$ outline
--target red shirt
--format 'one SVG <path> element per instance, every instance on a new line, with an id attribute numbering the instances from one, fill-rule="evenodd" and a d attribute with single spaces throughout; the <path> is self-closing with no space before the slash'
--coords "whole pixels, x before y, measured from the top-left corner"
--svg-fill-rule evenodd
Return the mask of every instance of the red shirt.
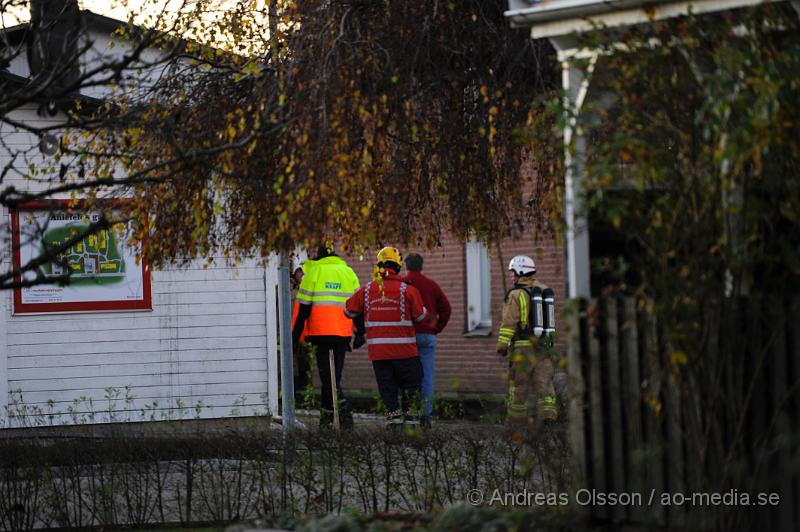
<path id="1" fill-rule="evenodd" d="M 424 320 L 427 312 L 419 291 L 414 287 L 402 282 L 399 276 L 391 271 L 385 273 L 382 290 L 377 282 L 371 281 L 361 288 L 346 301 L 345 315 L 352 318 L 364 313 L 369 360 L 375 360 L 411 358 L 418 356 L 414 323 Z"/>
<path id="2" fill-rule="evenodd" d="M 428 311 L 428 315 L 426 319 L 419 323 L 415 323 L 415 329 L 417 333 L 430 334 L 439 334 L 445 327 L 450 319 L 451 311 L 451 306 L 448 299 L 441 288 L 435 281 L 419 272 L 413 271 L 409 271 L 403 280 L 417 289 L 422 296 L 425 307 Z"/>

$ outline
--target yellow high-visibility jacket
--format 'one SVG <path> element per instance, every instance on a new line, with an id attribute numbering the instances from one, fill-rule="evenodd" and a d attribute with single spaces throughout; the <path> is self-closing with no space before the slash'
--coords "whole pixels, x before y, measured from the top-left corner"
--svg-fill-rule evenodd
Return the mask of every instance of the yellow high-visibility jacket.
<path id="1" fill-rule="evenodd" d="M 305 273 L 297 294 L 297 303 L 310 306 L 310 314 L 305 323 L 305 334 L 311 339 L 316 336 L 336 336 L 349 338 L 352 334 L 353 322 L 343 314 L 346 301 L 359 287 L 359 281 L 357 276 L 344 260 L 337 256 L 329 256 L 314 261 L 313 267 L 304 268 Z"/>

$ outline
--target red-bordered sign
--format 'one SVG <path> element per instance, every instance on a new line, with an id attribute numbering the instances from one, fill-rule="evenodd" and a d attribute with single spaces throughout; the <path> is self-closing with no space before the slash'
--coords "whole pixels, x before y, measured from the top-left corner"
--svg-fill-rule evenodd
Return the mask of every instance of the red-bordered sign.
<path id="1" fill-rule="evenodd" d="M 91 235 L 70 247 L 62 256 L 62 263 L 42 265 L 39 269 L 46 275 L 61 275 L 65 264 L 72 269 L 69 285 L 47 284 L 13 289 L 13 314 L 34 313 L 106 311 L 152 310 L 150 269 L 142 258 L 136 263 L 136 251 L 127 247 L 114 231 L 101 231 L 95 235 Z M 48 203 L 32 202 L 10 210 L 14 269 L 19 271 L 21 266 L 42 253 L 45 241 L 52 245 L 65 242 L 65 238 L 84 227 L 94 217 L 99 215 L 84 200 L 52 200 Z M 102 204 L 106 210 L 122 204 L 125 200 L 107 201 Z M 48 227 L 43 236 L 36 227 Z M 21 283 L 24 275 L 18 274 L 14 280 Z M 35 240 L 30 237 L 33 233 L 42 237 Z M 28 239 L 22 240 L 24 234 Z"/>

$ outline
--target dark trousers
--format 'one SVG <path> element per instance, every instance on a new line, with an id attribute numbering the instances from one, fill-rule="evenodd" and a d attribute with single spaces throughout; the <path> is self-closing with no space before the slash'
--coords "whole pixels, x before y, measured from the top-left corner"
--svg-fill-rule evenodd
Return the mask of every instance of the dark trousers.
<path id="1" fill-rule="evenodd" d="M 294 352 L 295 362 L 294 386 L 295 392 L 302 392 L 311 382 L 312 370 L 310 360 L 310 349 L 307 350 L 304 346 L 307 344 L 300 343 Z"/>
<path id="2" fill-rule="evenodd" d="M 414 400 L 419 400 L 423 376 L 423 369 L 419 357 L 415 357 L 400 359 L 376 360 L 372 362 L 380 395 L 386 407 L 388 413 L 407 412 Z"/>
<path id="3" fill-rule="evenodd" d="M 333 349 L 336 379 L 337 395 L 340 410 L 340 421 L 347 422 L 353 418 L 349 411 L 349 406 L 342 389 L 341 384 L 341 380 L 345 357 L 348 344 L 345 342 L 324 342 L 318 343 L 314 342 L 313 344 L 316 348 L 316 358 L 321 384 L 322 412 L 321 412 L 323 420 L 333 418 L 333 404 L 331 384 L 331 374 L 329 362 L 329 353 Z"/>

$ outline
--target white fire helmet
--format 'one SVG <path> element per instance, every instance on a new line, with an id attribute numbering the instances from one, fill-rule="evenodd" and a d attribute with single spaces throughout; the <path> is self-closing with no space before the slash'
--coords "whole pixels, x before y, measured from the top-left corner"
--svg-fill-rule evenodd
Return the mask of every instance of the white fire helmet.
<path id="1" fill-rule="evenodd" d="M 508 270 L 513 272 L 517 275 L 522 276 L 536 273 L 536 269 L 534 261 L 532 258 L 524 255 L 519 255 L 512 258 L 509 264 Z"/>

